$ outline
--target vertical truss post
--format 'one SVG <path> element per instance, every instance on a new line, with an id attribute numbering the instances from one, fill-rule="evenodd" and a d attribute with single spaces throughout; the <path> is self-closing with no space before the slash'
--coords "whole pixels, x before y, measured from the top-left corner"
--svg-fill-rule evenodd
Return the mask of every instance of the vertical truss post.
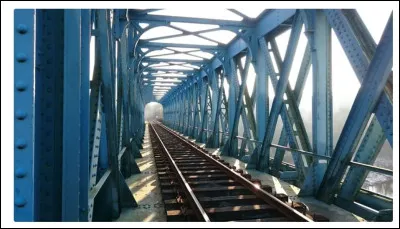
<path id="1" fill-rule="evenodd" d="M 270 158 L 269 153 L 270 146 L 275 130 L 278 117 L 283 105 L 283 96 L 288 85 L 289 74 L 295 53 L 298 42 L 302 24 L 301 20 L 298 13 L 296 13 L 293 24 L 293 27 L 290 35 L 288 47 L 286 51 L 285 58 L 278 82 L 276 87 L 275 96 L 272 106 L 268 122 L 267 123 L 267 127 L 263 142 L 259 152 L 256 167 L 259 170 L 269 172 L 269 162 Z M 291 129 L 291 126 L 286 125 L 285 128 L 287 131 Z"/>
<path id="2" fill-rule="evenodd" d="M 65 19 L 64 24 L 65 31 L 64 36 L 64 54 L 65 58 L 64 67 L 64 80 L 63 135 L 63 156 L 62 197 L 62 221 L 79 221 L 80 211 L 83 210 L 79 200 L 81 195 L 88 195 L 88 184 L 83 185 L 86 190 L 81 193 L 79 173 L 81 166 L 88 168 L 88 165 L 81 164 L 80 158 L 83 153 L 88 159 L 88 151 L 81 151 L 81 141 L 82 137 L 80 128 L 82 123 L 89 120 L 81 120 L 81 112 L 82 108 L 80 105 L 82 91 L 80 87 L 82 80 L 81 63 L 82 65 L 81 54 L 81 10 L 65 10 L 64 15 Z"/>
<path id="3" fill-rule="evenodd" d="M 221 103 L 223 83 L 223 76 L 221 80 L 221 75 L 213 69 L 211 76 L 213 78 L 212 83 L 212 92 L 213 90 L 212 97 L 212 127 L 211 125 L 212 130 L 211 134 L 207 142 L 206 147 L 211 148 L 218 148 L 219 146 L 219 119 Z M 221 82 L 221 85 L 218 84 Z"/>
<path id="4" fill-rule="evenodd" d="M 109 16 L 105 10 L 97 10 L 97 17 L 99 28 L 99 33 L 102 71 L 101 72 L 102 88 L 104 92 L 104 108 L 106 117 L 106 128 L 107 154 L 109 158 L 109 162 L 111 171 L 110 177 L 111 175 L 110 181 L 112 193 L 112 217 L 115 218 L 119 216 L 122 207 L 132 207 L 137 205 L 119 170 L 118 165 L 118 159 L 117 142 L 116 138 L 117 134 L 116 121 L 115 114 L 116 116 L 113 89 L 112 76 L 113 76 L 111 67 L 112 65 L 109 51 L 111 47 L 110 43 L 112 40 L 110 35 L 110 31 L 108 27 Z"/>
<path id="5" fill-rule="evenodd" d="M 35 203 L 34 203 L 36 192 L 35 176 L 36 176 L 32 162 L 35 158 L 37 153 L 34 148 L 34 141 L 40 141 L 40 137 L 35 138 L 34 133 L 35 129 L 34 125 L 35 121 L 34 114 L 35 110 L 34 101 L 35 90 L 34 83 L 34 55 L 35 45 L 34 41 L 35 29 L 35 10 L 17 9 L 14 12 L 14 77 L 15 81 L 14 90 L 14 107 L 15 111 L 14 134 L 14 143 L 15 141 L 14 155 L 14 221 L 19 222 L 36 221 Z"/>
<path id="6" fill-rule="evenodd" d="M 186 107 L 185 109 L 187 118 L 186 116 L 185 119 L 185 125 L 186 123 L 183 134 L 186 136 L 188 136 L 189 132 L 190 119 L 191 111 L 190 97 L 191 87 L 191 80 L 189 79 L 187 83 L 186 89 L 185 92 L 185 103 Z"/>
<path id="7" fill-rule="evenodd" d="M 313 119 L 312 123 L 313 127 L 313 152 L 318 155 L 329 156 L 331 155 L 333 144 L 332 135 L 333 137 L 332 118 L 332 95 L 331 72 L 331 29 L 322 10 L 305 10 L 308 17 L 306 25 L 308 37 L 312 53 L 313 79 L 313 110 Z M 301 191 L 300 195 L 315 195 L 319 187 L 327 167 L 328 161 L 320 159 L 314 158 L 309 170 Z"/>
<path id="8" fill-rule="evenodd" d="M 317 195 L 318 198 L 326 202 L 332 202 L 334 195 L 339 187 L 339 184 L 352 157 L 354 150 L 369 119 L 372 113 L 381 100 L 381 96 L 392 68 L 393 58 L 393 16 L 391 14 L 375 53 L 355 100 L 338 141 Z"/>
<path id="9" fill-rule="evenodd" d="M 88 188 L 89 180 L 89 173 L 90 167 L 89 160 L 90 150 L 89 152 L 90 116 L 90 48 L 91 26 L 91 10 L 86 9 L 81 11 L 81 77 L 82 75 L 81 84 L 81 101 L 80 105 L 82 109 L 81 112 L 81 134 L 81 145 L 80 166 L 80 212 L 79 221 L 88 221 L 88 210 L 89 192 Z"/>
<path id="10" fill-rule="evenodd" d="M 256 76 L 256 88 L 255 86 L 256 94 L 256 111 L 257 129 L 257 133 L 258 139 L 263 139 L 264 137 L 266 127 L 266 123 L 268 119 L 269 113 L 268 85 L 268 78 L 266 63 L 266 57 L 263 53 L 261 45 L 265 49 L 267 49 L 265 40 L 263 37 L 258 40 L 257 57 L 257 61 L 255 62 Z"/>
<path id="11" fill-rule="evenodd" d="M 198 139 L 199 134 L 199 130 L 201 126 L 201 124 L 202 112 L 201 114 L 202 108 L 201 110 L 202 104 L 201 96 L 202 90 L 202 80 L 201 78 L 197 80 L 196 99 L 195 106 L 196 104 L 196 115 L 194 131 L 194 139 Z"/>
<path id="12" fill-rule="evenodd" d="M 237 89 L 238 85 L 236 71 L 235 67 L 235 63 L 233 59 L 225 57 L 225 63 L 227 72 L 226 73 L 228 77 L 229 88 L 228 109 L 228 116 L 229 136 L 223 148 L 222 153 L 223 155 L 230 156 L 236 155 L 237 149 L 237 138 L 231 139 L 231 133 L 233 132 L 234 126 L 234 122 L 236 107 Z M 234 152 L 230 149 L 236 149 Z M 230 145 L 235 145 L 233 146 Z"/>
<path id="13" fill-rule="evenodd" d="M 184 89 L 181 89 L 179 96 L 180 97 L 179 99 L 180 101 L 178 105 L 180 107 L 178 108 L 180 113 L 179 124 L 179 130 L 177 130 L 181 133 L 183 133 L 184 127 L 184 118 L 185 114 L 184 93 Z"/>
<path id="14" fill-rule="evenodd" d="M 251 50 L 248 50 L 248 55 L 247 53 L 245 65 L 241 75 L 241 80 L 242 84 L 240 85 L 237 97 L 235 98 L 236 108 L 235 110 L 233 124 L 232 129 L 230 133 L 229 144 L 227 144 L 227 148 L 223 150 L 227 150 L 233 153 L 235 152 L 235 157 L 238 157 L 237 151 L 238 151 L 236 142 L 237 142 L 238 127 L 239 119 L 242 113 L 243 105 L 243 99 L 244 89 L 246 86 L 247 77 L 250 64 L 252 60 Z M 234 66 L 236 66 L 236 64 L 234 63 L 230 63 Z M 236 76 L 236 74 L 232 74 L 232 76 Z M 235 77 L 235 82 L 237 79 L 237 77 Z"/>
<path id="15" fill-rule="evenodd" d="M 120 102 L 118 103 L 122 104 L 122 115 L 123 119 L 122 132 L 122 147 L 126 147 L 124 155 L 125 162 L 122 164 L 127 164 L 127 167 L 123 174 L 127 177 L 133 174 L 140 173 L 140 170 L 135 160 L 135 157 L 140 158 L 141 155 L 138 148 L 134 144 L 131 140 L 130 125 L 131 119 L 131 112 L 134 112 L 129 105 L 130 103 L 130 99 L 129 95 L 131 91 L 128 66 L 129 66 L 128 59 L 129 61 L 129 50 L 128 45 L 129 33 L 131 33 L 131 27 L 128 22 L 121 32 L 120 39 L 118 43 L 118 60 L 119 64 L 118 79 L 119 85 L 121 85 L 121 89 L 122 93 Z"/>
<path id="16" fill-rule="evenodd" d="M 206 127 L 208 121 L 207 116 L 207 107 L 208 89 L 208 79 L 206 78 L 204 78 L 200 81 L 202 81 L 202 85 L 201 98 L 202 99 L 201 106 L 201 123 L 198 137 L 197 141 L 201 143 L 204 143 L 204 130 Z"/>
<path id="17" fill-rule="evenodd" d="M 192 129 L 190 131 L 190 137 L 194 139 L 196 139 L 197 136 L 196 131 L 197 130 L 196 128 L 198 124 L 198 117 L 199 119 L 198 108 L 198 84 L 196 81 L 193 85 L 192 96 L 193 115 Z"/>
<path id="18" fill-rule="evenodd" d="M 63 51 L 58 51 L 64 49 L 64 17 L 63 10 L 37 10 L 35 14 L 36 18 L 35 38 L 36 42 L 36 55 L 31 58 L 35 58 L 34 91 L 34 104 L 35 114 L 31 117 L 34 117 L 34 132 L 36 140 L 34 145 L 35 157 L 34 163 L 35 185 L 34 195 L 35 200 L 34 205 L 35 221 L 61 221 L 61 209 L 62 169 L 63 113 L 63 94 L 63 88 L 64 84 L 63 79 L 64 58 Z"/>

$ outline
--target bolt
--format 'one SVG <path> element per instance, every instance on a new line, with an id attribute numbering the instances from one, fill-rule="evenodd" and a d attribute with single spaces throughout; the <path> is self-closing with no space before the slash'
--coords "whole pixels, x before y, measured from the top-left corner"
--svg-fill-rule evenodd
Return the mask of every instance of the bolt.
<path id="1" fill-rule="evenodd" d="M 19 120 L 24 120 L 26 118 L 27 114 L 26 112 L 19 110 L 17 111 L 16 112 L 16 118 Z"/>
<path id="2" fill-rule="evenodd" d="M 18 178 L 22 178 L 26 176 L 26 172 L 27 173 L 25 169 L 21 168 L 17 168 L 15 172 L 16 177 Z"/>
<path id="3" fill-rule="evenodd" d="M 24 82 L 20 81 L 16 83 L 16 89 L 21 92 L 26 90 L 27 86 Z"/>
<path id="4" fill-rule="evenodd" d="M 18 139 L 16 142 L 16 144 L 17 148 L 21 150 L 25 148 L 27 145 L 26 141 L 23 139 Z"/>
<path id="5" fill-rule="evenodd" d="M 26 200 L 24 198 L 20 197 L 16 197 L 15 200 L 15 205 L 18 207 L 24 207 L 26 204 Z"/>
<path id="6" fill-rule="evenodd" d="M 27 32 L 28 28 L 25 24 L 19 24 L 18 26 L 17 24 L 17 29 L 18 33 L 23 34 L 25 34 Z"/>
<path id="7" fill-rule="evenodd" d="M 21 63 L 26 61 L 27 59 L 27 57 L 25 53 L 18 53 L 16 56 L 16 60 Z"/>

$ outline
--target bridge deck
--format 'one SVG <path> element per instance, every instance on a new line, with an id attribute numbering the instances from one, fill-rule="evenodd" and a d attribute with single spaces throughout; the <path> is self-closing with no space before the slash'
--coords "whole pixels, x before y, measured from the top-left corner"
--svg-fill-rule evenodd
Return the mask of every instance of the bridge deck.
<path id="1" fill-rule="evenodd" d="M 158 182 L 149 135 L 149 127 L 147 124 L 145 134 L 143 149 L 141 153 L 144 158 L 136 159 L 142 173 L 132 176 L 126 180 L 135 198 L 138 202 L 139 208 L 135 209 L 124 209 L 120 217 L 116 222 L 161 222 L 166 221 L 166 216 L 163 208 L 159 180 Z M 334 205 L 329 205 L 310 197 L 296 197 L 300 190 L 298 187 L 281 180 L 271 175 L 252 169 L 245 169 L 246 163 L 232 157 L 224 156 L 220 156 L 227 162 L 239 168 L 243 169 L 245 173 L 249 173 L 252 177 L 261 181 L 263 185 L 268 185 L 273 187 L 277 193 L 282 193 L 288 196 L 304 203 L 309 207 L 311 211 L 319 213 L 323 215 L 329 216 L 331 222 L 362 222 L 364 219 Z M 205 148 L 210 152 L 219 156 L 221 152 L 217 149 L 213 148 Z M 199 146 L 204 147 L 204 143 L 197 143 Z"/>

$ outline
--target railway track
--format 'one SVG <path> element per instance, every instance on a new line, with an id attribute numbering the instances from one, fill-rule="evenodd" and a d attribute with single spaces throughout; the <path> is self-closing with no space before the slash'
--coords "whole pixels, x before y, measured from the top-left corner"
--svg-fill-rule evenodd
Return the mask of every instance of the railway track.
<path id="1" fill-rule="evenodd" d="M 328 221 L 324 216 L 309 213 L 307 206 L 300 202 L 289 202 L 288 197 L 282 194 L 273 194 L 270 186 L 261 186 L 260 180 L 253 180 L 249 174 L 244 174 L 242 170 L 237 170 L 217 156 L 213 156 L 197 145 L 175 133 L 160 123 L 151 123 L 150 128 L 150 135 L 163 199 L 168 221 L 245 221 L 274 222 L 297 221 L 301 222 Z"/>

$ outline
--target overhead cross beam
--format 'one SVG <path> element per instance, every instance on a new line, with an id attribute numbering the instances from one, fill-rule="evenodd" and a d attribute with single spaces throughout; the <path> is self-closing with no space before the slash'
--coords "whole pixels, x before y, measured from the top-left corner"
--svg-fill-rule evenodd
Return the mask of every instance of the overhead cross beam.
<path id="1" fill-rule="evenodd" d="M 137 44 L 138 46 L 138 48 L 163 48 L 168 47 L 187 48 L 193 48 L 199 49 L 203 51 L 217 51 L 224 50 L 224 46 L 218 45 L 211 45 L 191 44 L 185 44 L 161 42 L 152 41 L 152 42 L 144 40 L 139 40 Z"/>
<path id="2" fill-rule="evenodd" d="M 134 21 L 142 23 L 154 23 L 169 24 L 172 22 L 194 23 L 207 24 L 215 24 L 220 25 L 221 28 L 233 28 L 237 29 L 250 28 L 255 25 L 251 22 L 245 21 L 247 22 L 228 20 L 214 19 L 198 18 L 184 17 L 174 16 L 152 15 L 146 14 L 148 15 L 139 15 L 136 13 L 137 11 L 128 10 L 128 17 L 130 21 Z"/>

